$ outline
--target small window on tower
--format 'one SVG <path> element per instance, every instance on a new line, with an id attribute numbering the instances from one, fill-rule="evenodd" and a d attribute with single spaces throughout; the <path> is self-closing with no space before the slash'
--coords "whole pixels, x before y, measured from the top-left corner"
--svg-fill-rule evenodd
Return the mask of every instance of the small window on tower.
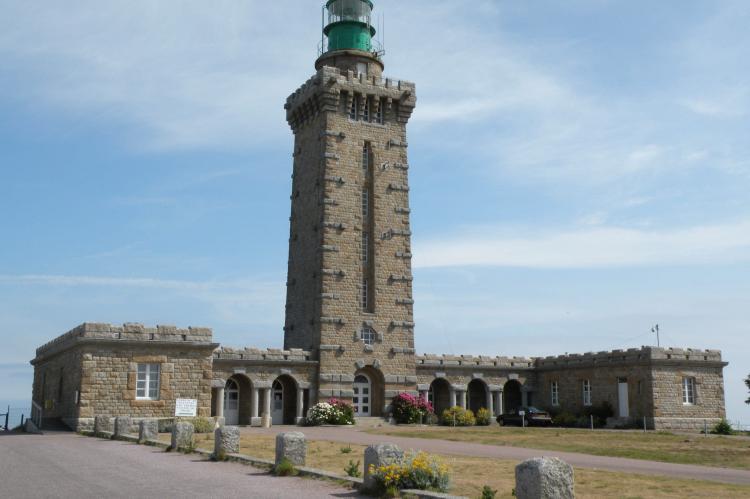
<path id="1" fill-rule="evenodd" d="M 368 170 L 369 169 L 370 161 L 370 144 L 369 142 L 365 142 L 363 149 L 362 158 L 362 166 L 364 170 Z"/>
<path id="2" fill-rule="evenodd" d="M 368 122 L 370 121 L 371 113 L 371 99 L 367 97 L 365 97 L 364 106 L 363 117 L 363 121 Z"/>
<path id="3" fill-rule="evenodd" d="M 368 326 L 364 326 L 361 331 L 361 338 L 363 342 L 367 345 L 373 345 L 375 341 L 376 337 L 376 333 L 372 328 Z"/>
<path id="4" fill-rule="evenodd" d="M 369 197 L 369 189 L 365 187 L 362 191 L 362 207 L 361 205 L 362 211 L 362 217 L 364 222 L 367 222 L 369 215 L 369 206 L 370 202 Z"/>
<path id="5" fill-rule="evenodd" d="M 349 112 L 349 119 L 354 120 L 356 120 L 358 116 L 359 101 L 359 97 L 358 95 L 354 95 L 351 102 L 351 106 Z"/>
<path id="6" fill-rule="evenodd" d="M 383 99 L 378 99 L 375 103 L 376 107 L 375 116 L 375 122 L 379 124 L 384 124 L 383 113 Z"/>
<path id="7" fill-rule="evenodd" d="M 368 311 L 369 307 L 369 297 L 368 295 L 369 281 L 366 277 L 362 279 L 361 294 L 361 306 L 364 311 Z"/>
<path id="8" fill-rule="evenodd" d="M 368 71 L 368 67 L 366 63 L 357 63 L 357 76 L 362 75 L 367 76 Z"/>
<path id="9" fill-rule="evenodd" d="M 369 233 L 363 231 L 362 236 L 361 259 L 364 264 L 368 264 L 369 248 Z"/>

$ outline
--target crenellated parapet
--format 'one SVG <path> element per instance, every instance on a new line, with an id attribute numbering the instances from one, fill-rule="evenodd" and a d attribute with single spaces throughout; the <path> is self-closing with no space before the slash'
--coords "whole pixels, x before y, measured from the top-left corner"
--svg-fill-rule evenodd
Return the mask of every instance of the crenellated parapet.
<path id="1" fill-rule="evenodd" d="M 675 362 L 702 363 L 709 365 L 723 364 L 720 350 L 711 350 L 684 348 L 665 348 L 644 346 L 640 348 L 621 349 L 609 351 L 589 352 L 582 354 L 569 354 L 557 356 L 550 356 L 536 359 L 535 367 L 542 369 L 550 369 L 603 366 L 626 363 L 629 364 L 639 364 L 658 362 L 677 363 Z"/>
<path id="2" fill-rule="evenodd" d="M 294 132 L 324 111 L 332 112 L 348 110 L 356 96 L 362 96 L 362 103 L 369 97 L 377 106 L 381 106 L 386 120 L 391 119 L 403 124 L 408 122 L 416 104 L 416 91 L 414 83 L 375 76 L 356 75 L 353 71 L 343 71 L 337 67 L 324 66 L 302 86 L 287 98 L 285 106 L 287 113 L 287 121 Z"/>
<path id="3" fill-rule="evenodd" d="M 486 368 L 519 369 L 529 369 L 534 367 L 535 358 L 496 356 L 498 357 L 463 355 L 443 355 L 425 354 L 416 356 L 417 367 L 435 367 L 439 366 L 448 368 L 452 367 L 457 368 L 481 367 Z"/>
<path id="4" fill-rule="evenodd" d="M 84 323 L 43 345 L 36 349 L 36 357 L 48 356 L 67 349 L 79 343 L 96 340 L 116 340 L 121 342 L 138 341 L 160 343 L 188 342 L 192 344 L 201 343 L 211 346 L 213 336 L 212 329 L 200 327 L 179 328 L 171 325 L 158 325 L 154 327 L 148 327 L 138 323 L 126 323 L 121 326 L 114 325 L 107 323 Z"/>
<path id="5" fill-rule="evenodd" d="M 243 361 L 266 362 L 308 362 L 314 360 L 313 355 L 310 351 L 294 348 L 287 350 L 268 348 L 270 349 L 261 349 L 249 347 L 245 348 L 241 348 L 221 347 L 214 352 L 213 356 L 214 360 Z"/>

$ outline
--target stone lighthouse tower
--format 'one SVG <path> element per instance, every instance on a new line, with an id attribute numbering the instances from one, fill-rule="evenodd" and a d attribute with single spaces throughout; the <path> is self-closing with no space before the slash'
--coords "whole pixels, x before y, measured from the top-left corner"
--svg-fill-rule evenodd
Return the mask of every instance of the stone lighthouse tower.
<path id="1" fill-rule="evenodd" d="M 416 390 L 411 259 L 411 242 L 406 125 L 416 104 L 415 84 L 383 78 L 382 51 L 376 50 L 371 19 L 373 4 L 370 0 L 329 0 L 325 6 L 324 37 L 314 76 L 289 97 L 286 104 L 287 119 L 295 137 L 294 144 L 285 333 L 284 348 L 301 348 L 312 351 L 319 367 L 317 390 L 311 392 L 311 402 L 334 396 L 352 401 L 359 416 L 379 416 L 396 392 Z"/>

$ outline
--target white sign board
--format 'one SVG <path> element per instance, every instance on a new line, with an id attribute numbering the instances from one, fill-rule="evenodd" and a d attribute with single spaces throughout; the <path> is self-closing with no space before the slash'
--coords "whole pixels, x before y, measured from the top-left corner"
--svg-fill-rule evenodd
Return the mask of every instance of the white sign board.
<path id="1" fill-rule="evenodd" d="M 518 411 L 518 414 L 521 416 L 525 416 L 525 411 L 521 410 L 522 411 Z"/>
<path id="2" fill-rule="evenodd" d="M 175 406 L 175 417 L 195 417 L 197 414 L 197 399 L 177 399 Z"/>

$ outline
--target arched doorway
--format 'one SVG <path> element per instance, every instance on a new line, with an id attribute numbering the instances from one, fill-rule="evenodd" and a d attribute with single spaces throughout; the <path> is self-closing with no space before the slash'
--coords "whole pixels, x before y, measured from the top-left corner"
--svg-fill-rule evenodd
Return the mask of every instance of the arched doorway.
<path id="1" fill-rule="evenodd" d="M 239 384 L 235 380 L 230 378 L 225 384 L 224 395 L 224 416 L 226 425 L 239 425 L 239 411 L 240 393 Z"/>
<path id="2" fill-rule="evenodd" d="M 353 387 L 353 404 L 355 417 L 369 417 L 372 413 L 372 386 L 369 378 L 363 374 L 359 374 L 355 376 Z"/>
<path id="3" fill-rule="evenodd" d="M 441 417 L 444 410 L 450 408 L 450 385 L 444 378 L 437 378 L 431 383 L 428 394 L 428 398 L 433 407 L 435 414 L 439 417 Z"/>
<path id="4" fill-rule="evenodd" d="M 382 416 L 385 408 L 387 404 L 385 398 L 385 381 L 381 372 L 373 366 L 365 366 L 355 372 L 355 379 L 352 386 L 353 393 L 352 402 L 355 407 L 354 400 L 356 398 L 363 399 L 358 402 L 361 405 L 366 404 L 369 414 L 355 412 L 355 416 L 360 417 L 365 417 L 369 416 L 378 417 Z M 368 380 L 369 386 L 359 383 L 364 383 L 364 379 Z M 365 388 L 369 388 L 367 394 L 362 393 Z M 367 401 L 363 402 L 366 397 Z M 360 378 L 361 375 L 365 378 Z"/>
<path id="5" fill-rule="evenodd" d="M 510 380 L 505 383 L 503 391 L 503 409 L 506 414 L 514 413 L 522 406 L 522 401 L 521 384 L 516 380 Z"/>
<path id="6" fill-rule="evenodd" d="M 468 386 L 468 405 L 470 410 L 475 413 L 481 408 L 487 408 L 487 388 L 484 382 L 479 379 L 473 379 Z"/>
<path id="7" fill-rule="evenodd" d="M 297 411 L 297 383 L 291 376 L 283 375 L 275 379 L 271 388 L 271 416 L 273 425 L 294 425 Z"/>

